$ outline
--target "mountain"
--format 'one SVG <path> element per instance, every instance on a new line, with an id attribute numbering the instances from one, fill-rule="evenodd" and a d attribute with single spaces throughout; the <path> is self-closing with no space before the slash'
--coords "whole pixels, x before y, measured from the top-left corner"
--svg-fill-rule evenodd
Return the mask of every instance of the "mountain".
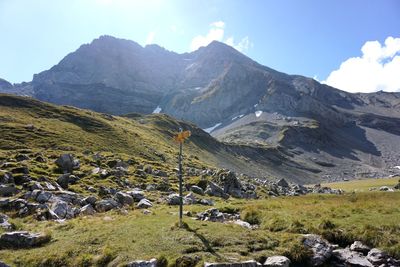
<path id="1" fill-rule="evenodd" d="M 215 138 L 238 147 L 242 146 L 267 148 L 285 155 L 278 164 L 283 164 L 286 160 L 296 168 L 300 166 L 312 177 L 330 180 L 360 177 L 378 177 L 393 174 L 400 163 L 397 152 L 400 148 L 400 93 L 351 94 L 320 83 L 310 78 L 282 73 L 257 63 L 229 46 L 219 42 L 214 42 L 191 53 L 178 54 L 154 45 L 143 47 L 132 41 L 119 39 L 109 36 L 102 36 L 91 43 L 83 45 L 76 51 L 66 56 L 61 62 L 50 69 L 33 76 L 32 82 L 10 88 L 8 84 L 0 86 L 0 91 L 29 95 L 41 100 L 58 104 L 74 106 L 111 114 L 144 113 L 160 112 L 168 114 L 178 119 L 192 122 L 211 133 Z M 270 156 L 263 152 L 249 157 L 251 162 L 264 161 Z M 288 177 L 293 180 L 302 179 L 304 178 Z"/>

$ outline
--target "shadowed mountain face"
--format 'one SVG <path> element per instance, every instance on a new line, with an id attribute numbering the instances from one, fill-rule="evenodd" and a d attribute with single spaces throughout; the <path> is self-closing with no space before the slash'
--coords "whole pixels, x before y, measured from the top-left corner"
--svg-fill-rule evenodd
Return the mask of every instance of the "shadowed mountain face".
<path id="1" fill-rule="evenodd" d="M 282 73 L 261 65 L 223 43 L 214 42 L 191 53 L 179 54 L 168 51 L 156 45 L 142 47 L 133 41 L 118 39 L 108 36 L 103 36 L 89 44 L 83 45 L 76 51 L 66 56 L 61 62 L 50 69 L 35 75 L 31 83 L 12 85 L 0 79 L 0 92 L 14 93 L 33 96 L 38 99 L 58 104 L 65 104 L 112 114 L 125 114 L 133 112 L 150 113 L 156 110 L 194 123 L 205 129 L 219 140 L 240 145 L 260 145 L 282 149 L 300 166 L 313 162 L 309 169 L 318 170 L 324 178 L 334 179 L 343 177 L 378 176 L 392 167 L 400 164 L 395 152 L 400 150 L 400 93 L 350 94 L 320 83 L 310 78 Z"/>

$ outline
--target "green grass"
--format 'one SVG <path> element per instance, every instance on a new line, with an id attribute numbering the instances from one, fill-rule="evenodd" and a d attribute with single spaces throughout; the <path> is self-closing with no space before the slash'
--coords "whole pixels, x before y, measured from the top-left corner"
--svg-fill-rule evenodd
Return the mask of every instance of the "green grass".
<path id="1" fill-rule="evenodd" d="M 394 177 L 390 178 L 372 179 L 354 180 L 342 182 L 330 183 L 326 183 L 322 184 L 322 186 L 326 186 L 337 189 L 342 189 L 346 191 L 346 192 L 350 192 L 354 191 L 357 192 L 364 192 L 369 191 L 370 188 L 375 188 L 379 189 L 379 187 L 383 186 L 387 186 L 392 187 L 396 185 L 400 182 L 400 177 Z"/>
<path id="2" fill-rule="evenodd" d="M 259 229 L 249 230 L 236 225 L 197 221 L 185 216 L 188 229 L 180 229 L 176 227 L 178 208 L 157 204 L 150 215 L 144 215 L 138 210 L 129 210 L 128 215 L 121 215 L 117 211 L 97 215 L 92 217 L 78 218 L 62 223 L 52 222 L 39 222 L 28 219 L 14 219 L 17 225 L 22 225 L 25 230 L 50 232 L 53 238 L 50 243 L 40 248 L 16 250 L 0 250 L 0 258 L 17 266 L 57 266 L 63 264 L 69 266 L 83 266 L 84 262 L 99 266 L 110 260 L 116 265 L 123 264 L 136 259 L 147 259 L 165 255 L 170 263 L 178 257 L 184 255 L 200 255 L 203 261 L 227 261 L 253 259 L 261 259 L 271 255 L 284 254 L 294 260 L 301 260 L 308 252 L 301 247 L 301 235 L 305 233 L 318 233 L 335 243 L 346 245 L 358 239 L 372 246 L 381 248 L 393 255 L 400 256 L 400 228 L 397 221 L 400 216 L 400 192 L 369 192 L 367 193 L 356 193 L 355 199 L 349 194 L 337 196 L 333 195 L 310 195 L 298 197 L 286 197 L 271 199 L 217 201 L 217 208 L 228 209 L 233 206 L 245 212 L 257 210 L 257 217 L 261 223 Z M 204 206 L 184 206 L 193 213 L 204 211 Z"/>

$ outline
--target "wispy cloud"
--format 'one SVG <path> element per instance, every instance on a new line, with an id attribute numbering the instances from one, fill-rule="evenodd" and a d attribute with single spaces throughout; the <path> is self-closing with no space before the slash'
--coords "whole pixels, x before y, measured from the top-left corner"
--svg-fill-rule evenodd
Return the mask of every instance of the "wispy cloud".
<path id="1" fill-rule="evenodd" d="M 155 32 L 149 32 L 146 38 L 145 44 L 148 45 L 148 44 L 152 44 L 154 40 L 155 36 Z"/>
<path id="2" fill-rule="evenodd" d="M 225 30 L 225 23 L 222 21 L 218 21 L 210 24 L 209 32 L 205 35 L 201 35 L 195 36 L 192 40 L 190 47 L 191 51 L 197 50 L 199 47 L 206 46 L 213 41 L 218 41 L 223 42 L 233 47 L 239 51 L 245 53 L 248 49 L 252 47 L 253 45 L 248 36 L 244 37 L 237 43 L 235 43 L 233 35 L 225 39 L 224 40 Z"/>
<path id="3" fill-rule="evenodd" d="M 338 70 L 332 71 L 324 83 L 343 90 L 351 92 L 373 92 L 381 90 L 386 91 L 400 91 L 400 38 L 388 37 L 383 45 L 377 41 L 368 41 L 361 47 L 362 57 L 352 57 L 343 62 Z"/>

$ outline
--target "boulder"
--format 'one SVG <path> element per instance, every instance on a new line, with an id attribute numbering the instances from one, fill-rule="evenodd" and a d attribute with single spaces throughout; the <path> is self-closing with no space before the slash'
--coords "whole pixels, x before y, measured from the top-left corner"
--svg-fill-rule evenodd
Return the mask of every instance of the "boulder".
<path id="1" fill-rule="evenodd" d="M 137 205 L 138 208 L 143 209 L 147 209 L 153 206 L 151 202 L 148 200 L 144 198 L 145 199 L 141 199 Z"/>
<path id="2" fill-rule="evenodd" d="M 0 262 L 0 267 L 10 267 L 10 266 L 1 261 Z"/>
<path id="3" fill-rule="evenodd" d="M 80 165 L 80 163 L 78 159 L 74 159 L 73 155 L 69 154 L 63 154 L 55 161 L 56 165 L 65 173 L 72 173 L 73 171 L 74 170 L 79 169 Z"/>
<path id="4" fill-rule="evenodd" d="M 29 156 L 24 154 L 19 154 L 15 156 L 16 161 L 21 162 L 19 161 L 30 160 Z"/>
<path id="5" fill-rule="evenodd" d="M 260 267 L 261 265 L 261 264 L 253 260 L 249 260 L 251 261 L 238 262 L 230 263 L 212 263 L 206 262 L 204 263 L 204 267 Z"/>
<path id="6" fill-rule="evenodd" d="M 59 219 L 70 219 L 74 217 L 75 215 L 75 213 L 72 206 L 71 206 L 66 202 L 61 200 L 57 200 L 51 204 L 50 209 L 57 217 Z"/>
<path id="7" fill-rule="evenodd" d="M 367 257 L 368 261 L 370 261 L 374 266 L 378 266 L 387 262 L 388 256 L 386 253 L 376 248 L 373 248 L 368 252 Z"/>
<path id="8" fill-rule="evenodd" d="M 148 261 L 142 260 L 138 260 L 130 262 L 125 266 L 130 267 L 156 267 L 157 265 L 157 260 L 153 258 L 154 259 L 152 259 Z"/>
<path id="9" fill-rule="evenodd" d="M 57 178 L 57 183 L 64 189 L 68 189 L 68 185 L 70 181 L 70 173 L 66 173 L 64 174 L 63 174 Z"/>
<path id="10" fill-rule="evenodd" d="M 33 247 L 41 245 L 50 241 L 51 237 L 47 235 L 39 233 L 30 233 L 26 231 L 16 231 L 12 232 L 8 232 L 4 233 L 0 236 L 0 248 L 26 248 Z"/>
<path id="11" fill-rule="evenodd" d="M 369 267 L 373 267 L 373 265 L 362 255 L 364 254 L 355 251 L 351 251 L 348 247 L 344 249 L 337 249 L 332 252 L 333 261 L 336 262 L 343 264 L 346 266 Z"/>
<path id="12" fill-rule="evenodd" d="M 113 199 L 102 199 L 104 200 L 97 201 L 95 205 L 95 207 L 96 211 L 100 212 L 104 212 L 108 211 L 112 209 L 118 208 L 119 206 L 118 202 Z"/>
<path id="13" fill-rule="evenodd" d="M 224 213 L 220 212 L 219 210 L 215 208 L 211 208 L 201 213 L 197 214 L 197 219 L 200 220 L 205 221 L 220 222 L 224 222 L 226 219 Z"/>
<path id="14" fill-rule="evenodd" d="M 271 256 L 273 257 L 268 257 L 263 266 L 274 267 L 289 267 L 291 263 L 291 262 L 287 257 L 283 256 Z"/>
<path id="15" fill-rule="evenodd" d="M 210 199 L 201 199 L 199 202 L 199 204 L 209 206 L 214 206 L 214 201 Z"/>
<path id="16" fill-rule="evenodd" d="M 13 184 L 14 182 L 14 180 L 12 174 L 7 172 L 1 171 L 0 172 L 0 184 Z"/>
<path id="17" fill-rule="evenodd" d="M 44 203 L 49 201 L 53 195 L 52 193 L 45 191 L 40 191 L 36 198 L 36 201 L 40 203 Z"/>
<path id="18" fill-rule="evenodd" d="M 94 215 L 96 212 L 92 205 L 90 204 L 88 204 L 86 205 L 81 208 L 80 207 L 80 212 L 78 212 L 82 215 Z"/>
<path id="19" fill-rule="evenodd" d="M 133 198 L 130 194 L 121 192 L 117 192 L 115 195 L 116 199 L 123 205 L 132 205 L 134 203 L 134 199 Z"/>
<path id="20" fill-rule="evenodd" d="M 98 199 L 94 196 L 90 196 L 86 197 L 82 200 L 85 205 L 87 204 L 91 204 L 92 206 L 95 205 L 95 204 L 97 200 Z"/>
<path id="21" fill-rule="evenodd" d="M 216 184 L 212 182 L 209 182 L 207 188 L 205 192 L 205 194 L 207 194 L 211 196 L 221 197 L 225 199 L 228 199 L 229 197 L 229 195 L 223 191 L 225 190 L 223 189 Z"/>
<path id="22" fill-rule="evenodd" d="M 0 196 L 4 197 L 5 196 L 11 196 L 17 193 L 18 191 L 14 184 L 0 184 Z"/>
<path id="23" fill-rule="evenodd" d="M 134 201 L 136 202 L 140 201 L 140 200 L 145 198 L 144 193 L 143 191 L 137 190 L 131 190 L 133 191 L 129 191 L 126 193 L 133 197 Z"/>
<path id="24" fill-rule="evenodd" d="M 310 264 L 313 266 L 320 266 L 322 265 L 331 257 L 333 249 L 332 245 L 326 240 L 321 237 L 317 235 L 311 234 L 306 234 L 308 235 L 304 235 L 304 238 L 303 243 L 305 247 L 311 249 L 313 253 L 312 257 L 310 259 Z"/>
<path id="25" fill-rule="evenodd" d="M 190 193 L 186 195 L 183 199 L 183 203 L 186 205 L 190 205 L 198 203 L 197 202 L 197 200 L 192 192 L 190 192 Z"/>
<path id="26" fill-rule="evenodd" d="M 195 193 L 200 195 L 204 195 L 204 191 L 201 187 L 194 185 L 190 187 L 190 191 L 191 191 Z"/>
<path id="27" fill-rule="evenodd" d="M 379 188 L 379 191 L 386 191 L 390 192 L 394 190 L 387 186 L 383 186 Z"/>
<path id="28" fill-rule="evenodd" d="M 239 180 L 236 176 L 234 172 L 228 171 L 230 172 L 224 173 L 223 172 L 220 176 L 220 179 L 223 183 L 223 189 L 224 193 L 226 193 L 234 197 L 240 198 L 244 197 L 242 195 L 242 186 Z"/>
<path id="29" fill-rule="evenodd" d="M 179 205 L 180 203 L 180 196 L 177 194 L 171 194 L 167 196 L 166 201 L 168 205 Z"/>
<path id="30" fill-rule="evenodd" d="M 4 214 L 0 214 L 0 228 L 7 230 L 5 231 L 10 230 L 11 230 L 15 227 L 10 223 L 8 222 L 9 218 L 8 216 Z"/>
<path id="31" fill-rule="evenodd" d="M 280 179 L 277 183 L 278 186 L 285 187 L 285 188 L 289 187 L 289 183 L 284 179 L 282 179 L 284 178 Z"/>
<path id="32" fill-rule="evenodd" d="M 168 177 L 168 176 L 167 172 L 160 170 L 155 170 L 154 172 L 153 170 L 153 175 L 160 177 Z"/>
<path id="33" fill-rule="evenodd" d="M 350 250 L 353 251 L 360 252 L 364 254 L 365 256 L 371 249 L 371 248 L 364 244 L 360 241 L 356 241 L 350 246 Z"/>

